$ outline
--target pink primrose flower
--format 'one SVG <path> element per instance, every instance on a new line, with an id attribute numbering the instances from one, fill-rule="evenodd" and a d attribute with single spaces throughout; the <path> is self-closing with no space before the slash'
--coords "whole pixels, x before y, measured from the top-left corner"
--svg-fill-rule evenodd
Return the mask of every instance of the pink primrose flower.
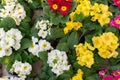
<path id="1" fill-rule="evenodd" d="M 113 0 L 115 6 L 117 6 L 120 10 L 120 0 Z"/>
<path id="2" fill-rule="evenodd" d="M 110 26 L 113 26 L 119 29 L 120 29 L 120 15 L 118 16 L 117 16 L 110 22 Z"/>
<path id="3" fill-rule="evenodd" d="M 114 77 L 110 75 L 108 75 L 101 80 L 114 80 Z"/>

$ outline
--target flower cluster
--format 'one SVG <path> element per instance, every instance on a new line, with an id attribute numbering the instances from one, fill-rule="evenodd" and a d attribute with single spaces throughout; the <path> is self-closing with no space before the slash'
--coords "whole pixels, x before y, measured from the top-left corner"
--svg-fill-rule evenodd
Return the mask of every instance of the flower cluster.
<path id="1" fill-rule="evenodd" d="M 100 71 L 99 72 L 99 77 L 103 80 L 119 80 L 120 78 L 120 70 L 118 70 L 112 71 L 109 75 L 107 70 L 102 70 Z"/>
<path id="2" fill-rule="evenodd" d="M 77 30 L 82 27 L 82 23 L 81 22 L 77 22 L 70 21 L 66 22 L 66 27 L 64 29 L 64 33 L 66 34 L 73 29 Z"/>
<path id="3" fill-rule="evenodd" d="M 82 76 L 83 78 L 83 71 L 80 69 L 78 69 L 77 74 L 74 76 L 73 76 L 71 80 L 83 80 Z"/>
<path id="4" fill-rule="evenodd" d="M 6 3 L 13 2 L 17 2 L 17 0 L 2 0 L 2 3 Z"/>
<path id="5" fill-rule="evenodd" d="M 4 77 L 0 78 L 0 80 L 26 80 L 23 78 L 14 77 L 2 76 Z"/>
<path id="6" fill-rule="evenodd" d="M 10 68 L 10 72 L 18 74 L 19 77 L 25 79 L 23 78 L 27 78 L 25 77 L 30 74 L 32 69 L 32 66 L 28 63 L 27 62 L 23 63 L 19 61 L 15 61 L 14 64 L 13 63 L 11 70 Z"/>
<path id="7" fill-rule="evenodd" d="M 119 29 L 120 29 L 120 15 L 116 16 L 112 21 L 111 19 L 110 26 L 113 26 Z"/>
<path id="8" fill-rule="evenodd" d="M 50 50 L 52 48 L 50 43 L 47 41 L 42 39 L 38 40 L 38 38 L 32 37 L 32 44 L 28 49 L 28 51 L 32 53 L 34 55 L 38 56 L 38 53 L 44 51 Z"/>
<path id="9" fill-rule="evenodd" d="M 36 28 L 39 30 L 38 35 L 39 37 L 46 38 L 47 35 L 50 34 L 50 29 L 52 25 L 52 23 L 51 23 L 47 20 L 40 20 L 42 21 L 37 21 L 36 26 L 35 24 L 35 28 Z"/>
<path id="10" fill-rule="evenodd" d="M 92 6 L 90 1 L 88 0 L 79 0 L 78 3 L 77 7 L 76 8 L 75 13 L 78 14 L 83 13 L 85 15 L 83 16 L 87 16 L 86 17 L 90 15 L 91 7 Z"/>
<path id="11" fill-rule="evenodd" d="M 68 14 L 72 7 L 72 4 L 73 0 L 47 0 L 50 7 L 53 12 L 58 12 L 62 15 L 64 16 Z"/>
<path id="12" fill-rule="evenodd" d="M 3 18 L 10 16 L 11 17 L 15 20 L 16 24 L 16 25 L 20 25 L 20 22 L 26 17 L 26 13 L 23 6 L 19 3 L 12 2 L 8 2 L 2 7 L 4 8 L 0 9 L 0 17 Z"/>
<path id="13" fill-rule="evenodd" d="M 81 66 L 85 66 L 84 65 L 89 68 L 91 68 L 91 67 L 94 63 L 94 55 L 92 51 L 94 50 L 94 46 L 93 48 L 89 43 L 85 42 L 85 44 L 79 43 L 81 44 L 75 45 L 77 58 L 78 62 L 78 64 L 80 64 Z"/>
<path id="14" fill-rule="evenodd" d="M 6 56 L 10 56 L 12 53 L 12 48 L 16 50 L 18 50 L 20 48 L 20 44 L 22 37 L 22 36 L 21 32 L 17 29 L 12 28 L 6 32 L 5 32 L 3 28 L 0 28 L 0 57 Z M 3 45 L 4 45 L 4 46 L 3 47 Z"/>
<path id="15" fill-rule="evenodd" d="M 95 3 L 93 6 L 89 0 L 79 0 L 78 3 L 78 4 L 75 11 L 70 14 L 70 19 L 71 21 L 66 22 L 66 27 L 64 28 L 64 32 L 65 34 L 72 30 L 74 27 L 76 31 L 77 30 L 82 26 L 82 23 L 78 21 L 79 22 L 74 22 L 74 18 L 76 14 L 79 15 L 82 13 L 83 13 L 85 17 L 91 16 L 92 18 L 91 19 L 93 22 L 98 20 L 98 21 L 100 24 L 102 26 L 109 23 L 110 21 L 109 15 L 110 16 L 112 16 L 112 14 L 109 10 L 109 7 L 107 5 Z"/>
<path id="16" fill-rule="evenodd" d="M 52 51 L 48 53 L 48 58 L 47 63 L 48 63 L 50 67 L 52 67 L 51 71 L 53 72 L 58 76 L 64 72 L 65 70 L 69 70 L 70 66 L 69 64 L 68 66 L 67 56 L 65 52 L 64 51 L 60 51 L 56 49 L 54 50 L 52 50 Z"/>
<path id="17" fill-rule="evenodd" d="M 115 36 L 115 34 L 111 32 L 107 32 L 105 33 L 101 34 L 103 35 L 93 37 L 92 39 L 94 47 L 98 49 L 98 54 L 103 58 L 112 58 L 110 57 L 116 58 L 118 56 L 118 52 L 115 50 L 117 49 L 119 45 L 117 36 Z"/>
<path id="18" fill-rule="evenodd" d="M 93 21 L 97 21 L 97 19 L 101 26 L 102 26 L 109 23 L 110 21 L 109 15 L 110 16 L 112 16 L 112 14 L 109 10 L 109 9 L 108 5 L 101 4 L 95 3 L 91 8 L 90 16 L 91 15 L 92 16 L 91 20 Z"/>
<path id="19" fill-rule="evenodd" d="M 112 0 L 114 1 L 114 5 L 118 7 L 120 10 L 120 1 L 118 0 Z"/>

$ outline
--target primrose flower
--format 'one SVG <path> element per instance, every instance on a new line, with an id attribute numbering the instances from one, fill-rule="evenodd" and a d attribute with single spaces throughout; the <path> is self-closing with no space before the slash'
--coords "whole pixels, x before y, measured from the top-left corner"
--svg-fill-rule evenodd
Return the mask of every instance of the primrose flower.
<path id="1" fill-rule="evenodd" d="M 113 0 L 115 6 L 117 6 L 120 10 L 120 0 Z"/>
<path id="2" fill-rule="evenodd" d="M 78 69 L 77 74 L 74 76 L 73 76 L 71 80 L 83 80 L 82 75 L 83 77 L 83 71 L 80 69 Z"/>
<path id="3" fill-rule="evenodd" d="M 32 66 L 28 63 L 27 62 L 23 63 L 19 61 L 16 60 L 12 66 L 12 69 L 11 67 L 10 72 L 14 72 L 21 78 L 26 78 L 26 75 L 29 75 L 32 69 Z"/>
<path id="4" fill-rule="evenodd" d="M 73 0 L 48 0 L 48 5 L 49 3 L 50 9 L 54 12 L 58 12 L 62 15 L 64 16 L 68 14 L 68 13 L 72 7 L 72 4 Z"/>
<path id="5" fill-rule="evenodd" d="M 102 78 L 106 75 L 107 71 L 108 70 L 102 70 L 100 71 L 99 72 L 99 77 Z"/>
<path id="6" fill-rule="evenodd" d="M 114 80 L 114 77 L 110 75 L 107 75 L 106 77 L 101 80 Z"/>
<path id="7" fill-rule="evenodd" d="M 116 16 L 110 23 L 110 26 L 113 26 L 119 29 L 120 29 L 120 15 Z"/>
<path id="8" fill-rule="evenodd" d="M 50 67 L 52 67 L 51 71 L 53 72 L 58 76 L 62 74 L 65 70 L 69 70 L 70 69 L 70 65 L 68 65 L 68 63 L 67 58 L 68 60 L 66 53 L 67 52 L 57 50 L 57 49 L 53 50 L 52 51 L 48 53 L 48 58 L 47 62 Z"/>

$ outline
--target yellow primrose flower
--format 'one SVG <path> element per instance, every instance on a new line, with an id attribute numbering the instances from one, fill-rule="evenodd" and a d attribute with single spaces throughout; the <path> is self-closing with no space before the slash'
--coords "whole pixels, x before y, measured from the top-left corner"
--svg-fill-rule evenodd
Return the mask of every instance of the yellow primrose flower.
<path id="1" fill-rule="evenodd" d="M 73 78 L 69 80 L 84 80 L 82 79 L 83 73 L 84 72 L 80 69 L 79 68 L 76 75 L 72 77 Z"/>
<path id="2" fill-rule="evenodd" d="M 107 32 L 105 33 L 104 33 L 101 35 L 97 37 L 93 37 L 92 40 L 94 47 L 98 49 L 98 54 L 103 58 L 112 58 L 110 57 L 116 58 L 118 56 L 118 52 L 117 54 L 116 49 L 117 49 L 119 45 L 117 36 L 114 36 L 116 35 L 111 32 Z"/>
<path id="3" fill-rule="evenodd" d="M 75 12 L 71 12 L 70 14 L 70 18 L 72 22 L 73 21 Z"/>
<path id="4" fill-rule="evenodd" d="M 103 58 L 110 58 L 109 55 L 111 54 L 110 51 L 102 49 L 99 49 L 99 50 L 98 54 Z"/>
<path id="5" fill-rule="evenodd" d="M 112 32 L 107 32 L 109 33 L 103 33 L 100 37 L 104 44 L 108 45 L 112 43 L 113 39 L 113 37 L 111 33 Z"/>
<path id="6" fill-rule="evenodd" d="M 95 48 L 100 48 L 103 44 L 103 43 L 100 37 L 93 37 L 92 40 L 93 44 Z"/>
<path id="7" fill-rule="evenodd" d="M 85 44 L 79 43 L 81 44 L 75 45 L 76 54 L 77 56 L 78 64 L 80 64 L 82 66 L 87 66 L 85 67 L 91 68 L 91 67 L 94 63 L 94 56 L 92 50 L 94 50 L 94 46 L 93 48 L 90 44 L 87 43 Z M 90 51 L 90 49 L 91 49 L 91 50 Z"/>
<path id="8" fill-rule="evenodd" d="M 110 18 L 107 17 L 109 16 L 102 14 L 104 15 L 100 15 L 102 16 L 98 19 L 98 23 L 99 22 L 101 26 L 108 24 L 110 22 Z"/>
<path id="9" fill-rule="evenodd" d="M 82 23 L 80 22 L 74 22 L 74 29 L 77 30 L 82 27 Z"/>
<path id="10" fill-rule="evenodd" d="M 85 42 L 85 46 L 92 51 L 95 49 L 94 47 L 89 44 L 90 43 Z"/>

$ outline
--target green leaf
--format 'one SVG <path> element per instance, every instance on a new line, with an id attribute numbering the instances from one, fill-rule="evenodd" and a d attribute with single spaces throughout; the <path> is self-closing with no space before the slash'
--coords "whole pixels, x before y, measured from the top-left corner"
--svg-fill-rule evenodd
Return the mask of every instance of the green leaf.
<path id="1" fill-rule="evenodd" d="M 80 21 L 80 22 L 84 20 L 85 18 L 84 14 L 82 13 L 78 14 L 75 14 L 74 17 L 74 21 Z"/>
<path id="2" fill-rule="evenodd" d="M 66 51 L 66 53 L 69 49 L 69 48 L 68 44 L 64 42 L 65 43 L 59 43 L 56 48 L 57 49 L 62 51 Z"/>
<path id="3" fill-rule="evenodd" d="M 64 35 L 63 29 L 59 28 L 51 28 L 50 32 L 50 36 L 49 34 L 48 38 L 53 39 L 55 39 L 63 37 Z"/>
<path id="4" fill-rule="evenodd" d="M 115 35 L 119 36 L 119 30 L 117 28 L 113 27 L 106 27 L 105 30 L 105 32 L 111 32 L 115 33 Z"/>
<path id="5" fill-rule="evenodd" d="M 64 71 L 64 73 L 58 76 L 57 80 L 70 80 L 70 79 L 73 74 L 73 73 L 71 69 L 67 71 Z"/>
<path id="6" fill-rule="evenodd" d="M 55 14 L 57 15 L 53 16 L 49 16 L 51 17 L 50 20 L 52 23 L 56 25 L 60 23 L 62 19 L 61 20 L 62 16 L 60 15 Z"/>
<path id="7" fill-rule="evenodd" d="M 22 59 L 20 53 L 15 53 L 15 60 L 22 61 Z"/>
<path id="8" fill-rule="evenodd" d="M 21 40 L 21 48 L 19 49 L 25 49 L 29 48 L 32 44 L 32 41 L 30 39 L 24 38 Z"/>
<path id="9" fill-rule="evenodd" d="M 68 38 L 67 43 L 69 45 L 70 49 L 74 49 L 74 45 L 78 44 L 79 40 L 79 37 L 77 32 L 75 31 L 73 31 Z"/>
<path id="10" fill-rule="evenodd" d="M 85 42 L 91 43 L 92 45 L 92 41 L 93 35 L 91 33 L 90 35 L 86 35 L 85 38 Z"/>
<path id="11" fill-rule="evenodd" d="M 34 28 L 31 28 L 30 36 L 33 37 L 31 36 L 38 37 L 38 30 L 37 29 L 33 27 Z"/>
<path id="12" fill-rule="evenodd" d="M 0 23 L 0 27 L 4 28 L 6 31 L 12 28 L 16 28 L 16 23 L 14 19 L 10 17 L 5 17 L 7 18 L 3 18 L 3 19 Z"/>
<path id="13" fill-rule="evenodd" d="M 65 16 L 61 18 L 61 20 L 62 18 L 61 23 L 65 23 L 69 20 L 69 16 Z"/>
<path id="14" fill-rule="evenodd" d="M 27 52 L 25 50 L 21 55 L 23 63 L 24 61 L 25 63 L 28 59 L 28 55 L 29 56 Z"/>
<path id="15" fill-rule="evenodd" d="M 39 52 L 39 58 L 44 62 L 42 63 L 47 64 L 48 54 L 46 51 L 42 51 L 44 52 Z"/>
<path id="16" fill-rule="evenodd" d="M 84 79 L 86 80 L 101 80 L 101 78 L 99 78 L 98 74 L 94 74 L 90 76 L 88 76 Z"/>

